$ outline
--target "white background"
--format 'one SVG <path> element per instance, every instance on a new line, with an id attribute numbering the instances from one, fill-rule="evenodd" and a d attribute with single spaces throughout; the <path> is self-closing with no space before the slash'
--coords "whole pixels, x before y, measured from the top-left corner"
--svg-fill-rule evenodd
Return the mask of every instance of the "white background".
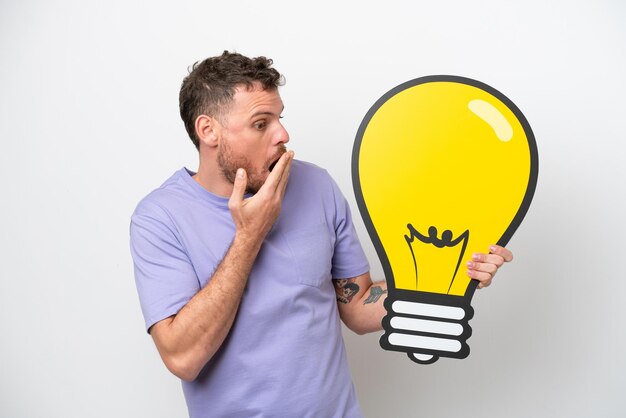
<path id="1" fill-rule="evenodd" d="M 464 360 L 443 359 L 431 366 L 414 365 L 403 354 L 383 351 L 378 344 L 379 334 L 360 337 L 345 332 L 350 365 L 366 417 L 622 417 L 626 410 L 626 306 L 624 192 L 626 64 L 626 4 L 621 1 L 456 1 L 300 2 L 240 1 L 236 2 L 74 1 L 1 0 L 0 5 L 0 191 L 0 417 L 183 417 L 187 413 L 179 383 L 162 365 L 150 338 L 145 334 L 134 283 L 128 245 L 128 220 L 138 200 L 180 167 L 197 168 L 197 156 L 178 116 L 177 94 L 188 65 L 226 49 L 271 57 L 288 82 L 281 92 L 286 105 L 285 120 L 297 157 L 327 168 L 348 197 L 375 276 L 382 279 L 380 266 L 356 209 L 350 174 L 351 149 L 359 123 L 373 102 L 395 85 L 426 74 L 455 74 L 477 79 L 499 89 L 519 106 L 531 124 L 538 142 L 540 165 L 537 192 L 526 219 L 509 244 L 517 259 L 500 272 L 492 287 L 475 294 L 470 356 Z M 477 199 L 492 191 L 487 180 L 475 186 Z"/>

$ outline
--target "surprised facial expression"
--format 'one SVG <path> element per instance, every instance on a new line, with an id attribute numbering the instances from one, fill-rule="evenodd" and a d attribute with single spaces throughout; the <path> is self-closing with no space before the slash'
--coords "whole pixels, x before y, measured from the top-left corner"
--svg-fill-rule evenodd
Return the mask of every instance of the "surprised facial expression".
<path id="1" fill-rule="evenodd" d="M 247 187 L 249 192 L 256 193 L 264 183 L 274 165 L 286 150 L 285 144 L 289 141 L 289 135 L 280 120 L 284 106 L 277 89 L 264 90 L 258 85 L 248 90 L 243 86 L 237 89 L 232 103 L 221 124 L 217 158 L 218 165 L 223 176 L 229 183 L 234 183 L 236 173 L 238 168 L 243 168 L 247 171 L 248 180 Z"/>

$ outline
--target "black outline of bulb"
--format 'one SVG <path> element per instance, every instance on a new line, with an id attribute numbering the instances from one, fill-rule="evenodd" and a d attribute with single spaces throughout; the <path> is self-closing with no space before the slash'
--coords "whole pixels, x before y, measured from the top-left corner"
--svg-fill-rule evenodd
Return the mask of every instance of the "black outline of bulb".
<path id="1" fill-rule="evenodd" d="M 473 333 L 468 321 L 475 315 L 470 303 L 478 283 L 476 280 L 471 280 L 463 296 L 396 289 L 392 270 L 383 246 L 369 214 L 362 192 L 359 174 L 359 155 L 363 136 L 371 119 L 382 105 L 395 95 L 407 89 L 421 84 L 435 82 L 450 82 L 470 85 L 491 94 L 507 106 L 514 114 L 523 127 L 528 143 L 530 155 L 530 167 L 529 180 L 523 200 L 515 216 L 496 244 L 505 246 L 521 223 L 529 208 L 535 191 L 538 175 L 538 153 L 534 135 L 526 118 L 515 104 L 499 91 L 484 83 L 464 77 L 448 75 L 435 75 L 416 78 L 401 84 L 390 90 L 375 102 L 365 116 L 358 129 L 352 153 L 352 181 L 358 207 L 368 232 L 379 257 L 388 286 L 388 295 L 385 301 L 387 315 L 383 318 L 382 325 L 385 332 L 380 340 L 381 347 L 386 350 L 406 352 L 412 361 L 422 364 L 434 363 L 440 357 L 463 358 L 468 357 L 470 349 L 466 341 Z M 445 231 L 439 239 L 436 229 L 429 231 L 428 236 L 422 235 L 407 225 L 410 235 L 404 237 L 411 246 L 411 239 L 422 237 L 432 245 L 442 244 L 445 240 L 452 242 L 451 231 Z M 389 342 L 390 336 L 393 341 L 399 339 L 412 341 L 416 343 L 442 340 L 450 347 L 446 350 L 403 346 Z M 438 326 L 451 332 L 447 333 L 441 331 L 431 332 Z"/>

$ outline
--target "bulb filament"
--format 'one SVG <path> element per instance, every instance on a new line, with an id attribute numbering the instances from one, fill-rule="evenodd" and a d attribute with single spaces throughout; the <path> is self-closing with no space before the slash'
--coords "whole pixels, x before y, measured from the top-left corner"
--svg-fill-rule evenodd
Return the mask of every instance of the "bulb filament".
<path id="1" fill-rule="evenodd" d="M 449 230 L 444 230 L 441 234 L 441 238 L 437 237 L 438 233 L 436 226 L 430 226 L 428 230 L 428 236 L 422 234 L 415 229 L 411 223 L 407 224 L 410 235 L 403 235 L 410 249 L 415 270 L 415 285 L 417 290 L 418 280 L 418 271 L 417 262 L 412 244 L 416 239 L 425 244 L 431 244 L 438 248 L 450 247 L 454 247 L 462 242 L 462 246 L 456 265 L 454 272 L 451 277 L 447 293 L 449 293 L 463 258 L 469 239 L 469 230 L 467 230 L 453 240 L 453 232 Z"/>

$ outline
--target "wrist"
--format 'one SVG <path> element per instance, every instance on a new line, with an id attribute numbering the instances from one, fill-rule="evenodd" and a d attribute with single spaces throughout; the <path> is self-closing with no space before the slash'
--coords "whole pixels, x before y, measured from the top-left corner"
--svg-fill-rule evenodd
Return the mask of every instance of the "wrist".
<path id="1" fill-rule="evenodd" d="M 233 239 L 231 246 L 244 251 L 249 254 L 253 254 L 256 258 L 256 254 L 259 250 L 264 240 L 264 236 L 260 234 L 256 233 L 246 232 L 248 231 L 237 230 Z"/>

